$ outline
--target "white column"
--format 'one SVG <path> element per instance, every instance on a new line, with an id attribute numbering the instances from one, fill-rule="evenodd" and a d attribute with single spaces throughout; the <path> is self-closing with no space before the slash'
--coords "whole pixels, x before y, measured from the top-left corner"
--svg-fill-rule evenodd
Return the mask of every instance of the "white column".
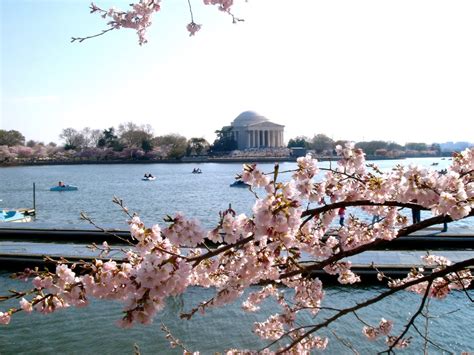
<path id="1" fill-rule="evenodd" d="M 246 148 L 250 148 L 250 131 L 247 131 L 246 133 L 247 139 L 247 143 Z"/>
<path id="2" fill-rule="evenodd" d="M 275 147 L 276 146 L 275 142 L 276 144 L 275 137 L 276 139 L 275 132 L 276 131 L 272 130 L 270 131 L 271 135 L 270 133 L 271 138 L 271 142 L 270 143 L 271 147 Z"/>

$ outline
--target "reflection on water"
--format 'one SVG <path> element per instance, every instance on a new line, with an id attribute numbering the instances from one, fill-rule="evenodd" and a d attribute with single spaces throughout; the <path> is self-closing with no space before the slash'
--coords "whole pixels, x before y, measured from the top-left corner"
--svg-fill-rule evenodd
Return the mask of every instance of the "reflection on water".
<path id="1" fill-rule="evenodd" d="M 137 212 L 147 224 L 160 223 L 166 215 L 181 211 L 186 215 L 199 219 L 204 226 L 213 227 L 218 221 L 218 212 L 225 209 L 231 204 L 233 209 L 240 213 L 250 214 L 255 199 L 252 193 L 243 188 L 232 188 L 228 186 L 234 181 L 234 177 L 242 171 L 242 163 L 222 163 L 190 164 L 132 164 L 43 166 L 0 168 L 0 208 L 30 207 L 32 203 L 32 182 L 36 183 L 36 196 L 37 216 L 36 221 L 21 227 L 33 227 L 77 228 L 87 226 L 87 222 L 80 220 L 80 211 L 86 212 L 101 226 L 126 228 L 126 215 L 112 201 L 113 196 L 119 196 L 132 212 Z M 383 169 L 389 169 L 397 164 L 416 164 L 428 167 L 434 162 L 439 163 L 435 168 L 439 170 L 448 166 L 450 161 L 437 158 L 416 158 L 418 159 L 370 161 Z M 52 192 L 48 189 L 59 181 L 79 186 L 79 191 L 59 192 Z M 280 171 L 294 169 L 296 163 L 280 163 Z M 143 173 L 150 173 L 158 178 L 154 181 L 142 181 Z M 273 164 L 259 164 L 265 172 L 272 171 Z M 456 222 L 459 228 L 468 228 L 470 221 Z M 192 170 L 198 167 L 202 170 L 203 174 L 192 174 Z M 289 179 L 289 174 L 279 176 L 284 180 Z M 329 167 L 329 162 L 322 162 L 322 166 Z M 347 214 L 352 212 L 349 207 Z"/>

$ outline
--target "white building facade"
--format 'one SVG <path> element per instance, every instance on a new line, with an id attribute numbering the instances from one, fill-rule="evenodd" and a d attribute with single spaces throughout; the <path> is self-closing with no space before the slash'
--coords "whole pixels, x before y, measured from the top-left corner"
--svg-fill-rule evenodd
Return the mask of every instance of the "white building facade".
<path id="1" fill-rule="evenodd" d="M 284 125 L 281 125 L 271 122 L 266 118 L 253 111 L 244 111 L 231 123 L 233 137 L 237 144 L 239 150 L 242 150 L 254 148 L 278 148 L 285 147 L 284 140 Z"/>

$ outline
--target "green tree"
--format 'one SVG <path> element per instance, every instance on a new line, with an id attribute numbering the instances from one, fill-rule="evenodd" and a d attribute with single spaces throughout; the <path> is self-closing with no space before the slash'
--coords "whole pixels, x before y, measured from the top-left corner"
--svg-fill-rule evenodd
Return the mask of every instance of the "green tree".
<path id="1" fill-rule="evenodd" d="M 192 138 L 188 140 L 188 146 L 187 144 L 186 154 L 187 156 L 194 155 L 200 155 L 207 154 L 208 151 L 210 147 L 210 144 L 203 138 Z"/>
<path id="2" fill-rule="evenodd" d="M 81 133 L 83 137 L 83 141 L 82 148 L 90 148 L 97 147 L 99 139 L 101 138 L 101 134 L 100 130 L 94 129 L 88 128 L 90 127 L 84 127 L 86 128 L 82 129 Z"/>
<path id="3" fill-rule="evenodd" d="M 214 142 L 211 146 L 210 151 L 213 152 L 228 152 L 237 149 L 237 143 L 234 139 L 232 135 L 232 126 L 226 126 L 220 130 L 216 130 L 215 132 L 217 136 L 216 140 Z"/>
<path id="4" fill-rule="evenodd" d="M 153 131 L 150 125 L 138 125 L 132 122 L 125 122 L 127 123 L 120 124 L 118 128 L 118 133 L 120 141 L 127 147 L 133 147 L 140 148 L 144 140 L 151 140 L 153 137 Z"/>
<path id="5" fill-rule="evenodd" d="M 24 145 L 25 143 L 25 137 L 18 131 L 14 130 L 10 130 L 8 131 L 0 129 L 0 146 L 2 145 L 11 146 Z"/>
<path id="6" fill-rule="evenodd" d="M 419 143 L 411 142 L 405 144 L 405 149 L 407 150 L 424 151 L 428 150 L 428 145 L 425 143 Z"/>
<path id="7" fill-rule="evenodd" d="M 167 158 L 174 159 L 179 159 L 185 156 L 186 152 L 187 144 L 187 140 L 185 137 L 178 134 L 167 134 L 169 135 L 159 136 L 152 139 L 152 144 L 157 147 L 162 147 L 168 150 Z"/>
<path id="8" fill-rule="evenodd" d="M 387 150 L 390 151 L 396 151 L 396 150 L 400 151 L 404 151 L 406 149 L 403 146 L 397 143 L 393 142 L 388 142 L 387 146 Z"/>
<path id="9" fill-rule="evenodd" d="M 431 143 L 430 150 L 435 151 L 436 151 L 437 154 L 441 154 L 441 145 L 438 143 L 433 143 L 432 145 Z"/>
<path id="10" fill-rule="evenodd" d="M 64 145 L 65 150 L 78 149 L 79 149 L 83 146 L 84 142 L 84 136 L 74 128 L 65 128 L 59 136 L 59 138 L 63 140 L 65 144 Z"/>
<path id="11" fill-rule="evenodd" d="M 149 139 L 144 139 L 141 144 L 141 148 L 145 153 L 149 152 L 153 150 L 153 145 L 151 140 Z"/>
<path id="12" fill-rule="evenodd" d="M 373 141 L 369 141 L 357 142 L 354 147 L 361 149 L 368 155 L 374 155 L 377 150 L 385 149 L 386 150 L 388 146 L 388 143 L 384 141 L 380 141 L 377 140 Z"/>
<path id="13" fill-rule="evenodd" d="M 113 127 L 108 128 L 110 129 L 105 129 L 102 131 L 102 135 L 100 136 L 97 142 L 97 147 L 100 148 L 112 148 L 118 145 L 118 138 L 115 134 L 115 128 Z"/>
<path id="14" fill-rule="evenodd" d="M 326 151 L 328 151 L 332 152 L 332 151 L 334 147 L 334 142 L 331 138 L 324 134 L 317 134 L 311 139 L 310 148 L 315 150 L 316 153 L 320 154 Z"/>
<path id="15" fill-rule="evenodd" d="M 289 148 L 295 147 L 299 147 L 308 148 L 309 146 L 309 140 L 307 137 L 303 136 L 298 136 L 294 138 L 292 138 L 290 139 L 287 146 Z"/>

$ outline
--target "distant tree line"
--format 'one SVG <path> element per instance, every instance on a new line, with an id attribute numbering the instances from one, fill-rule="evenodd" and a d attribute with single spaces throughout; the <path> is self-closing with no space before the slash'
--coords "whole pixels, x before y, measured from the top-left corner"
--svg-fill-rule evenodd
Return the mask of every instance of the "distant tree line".
<path id="1" fill-rule="evenodd" d="M 47 160 L 129 160 L 141 159 L 145 160 L 180 159 L 186 156 L 197 156 L 206 155 L 214 149 L 214 144 L 210 144 L 203 138 L 199 137 L 187 138 L 178 134 L 170 134 L 159 136 L 155 136 L 150 125 L 139 125 L 132 122 L 121 123 L 117 128 L 111 127 L 103 130 L 93 129 L 87 127 L 80 130 L 73 128 L 64 128 L 59 136 L 62 144 L 58 145 L 52 142 L 48 144 L 32 140 L 26 141 L 22 133 L 14 130 L 0 130 L 0 162 Z M 215 141 L 217 149 L 222 145 L 219 136 Z"/>
<path id="2" fill-rule="evenodd" d="M 132 122 L 125 122 L 116 127 L 111 127 L 101 130 L 86 127 L 81 130 L 70 128 L 64 128 L 59 136 L 61 142 L 60 146 L 53 142 L 46 144 L 42 142 L 31 140 L 26 141 L 24 136 L 21 132 L 14 130 L 0 130 L 0 163 L 7 163 L 17 161 L 27 161 L 50 160 L 58 161 L 69 160 L 145 160 L 180 159 L 184 157 L 224 155 L 238 148 L 237 144 L 232 135 L 232 127 L 226 126 L 219 130 L 215 131 L 216 138 L 212 144 L 208 143 L 204 138 L 198 137 L 187 138 L 178 134 L 168 134 L 160 136 L 155 136 L 151 125 L 139 125 Z M 358 142 L 355 147 L 363 149 L 369 155 L 384 157 L 418 156 L 423 155 L 431 156 L 464 149 L 473 145 L 467 142 L 451 142 L 438 144 L 414 143 L 407 143 L 403 145 L 388 141 L 375 140 Z M 344 145 L 344 140 L 335 140 L 323 134 L 318 134 L 310 138 L 303 136 L 298 136 L 289 140 L 288 148 L 299 147 L 314 151 L 318 155 L 333 155 L 336 145 Z"/>
<path id="3" fill-rule="evenodd" d="M 372 141 L 364 141 L 356 142 L 355 146 L 362 149 L 367 155 L 392 157 L 422 155 L 440 155 L 444 152 L 450 153 L 455 150 L 442 149 L 448 147 L 447 143 L 434 143 L 430 144 L 424 143 L 412 142 L 401 145 L 391 141 L 374 140 Z M 298 136 L 289 140 L 288 144 L 288 148 L 300 147 L 313 151 L 319 155 L 333 155 L 336 145 L 344 145 L 345 140 L 334 140 L 324 134 L 318 134 L 310 138 L 303 136 Z M 464 149 L 472 144 L 465 142 L 460 142 L 460 150 Z M 455 146 L 453 143 L 451 146 Z"/>
<path id="4" fill-rule="evenodd" d="M 141 125 L 131 122 L 125 122 L 116 127 L 111 127 L 101 130 L 87 127 L 80 130 L 71 127 L 63 129 L 59 136 L 62 144 L 51 142 L 47 144 L 38 141 L 30 140 L 26 142 L 22 133 L 14 130 L 0 130 L 0 162 L 7 163 L 17 161 L 45 161 L 52 160 L 56 161 L 75 160 L 145 160 L 178 159 L 186 157 L 224 154 L 237 148 L 237 143 L 233 140 L 231 132 L 227 127 L 216 131 L 216 140 L 211 144 L 201 137 L 193 137 L 189 139 L 179 134 L 170 134 L 155 136 L 150 125 Z"/>

